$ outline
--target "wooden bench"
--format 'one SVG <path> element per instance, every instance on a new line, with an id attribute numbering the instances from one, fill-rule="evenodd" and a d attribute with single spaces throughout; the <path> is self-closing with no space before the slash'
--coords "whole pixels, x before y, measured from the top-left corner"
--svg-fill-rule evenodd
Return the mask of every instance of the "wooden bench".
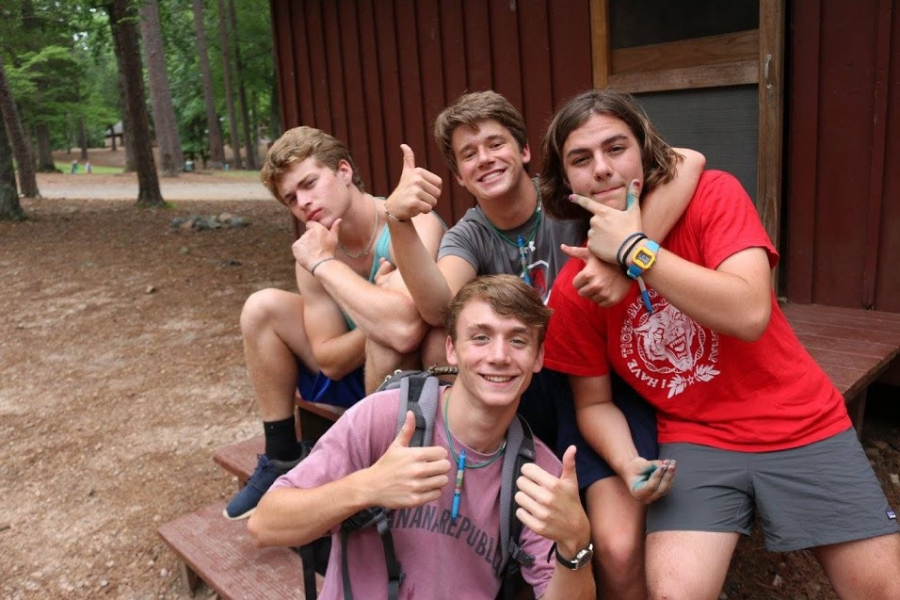
<path id="1" fill-rule="evenodd" d="M 179 559 L 183 589 L 185 595 L 192 596 L 202 580 L 224 600 L 266 598 L 304 599 L 303 584 L 303 564 L 298 554 L 289 548 L 275 548 L 257 549 L 250 540 L 245 521 L 230 521 L 221 516 L 226 503 L 218 502 L 165 524 L 157 532 Z M 245 486 L 257 463 L 257 455 L 264 453 L 264 436 L 259 436 L 217 448 L 213 461 L 238 479 L 238 488 Z M 344 412 L 343 408 L 307 402 L 296 398 L 300 410 L 300 428 L 305 439 L 316 439 Z M 317 587 L 321 590 L 323 578 L 317 575 Z"/>
<path id="2" fill-rule="evenodd" d="M 821 367 L 844 397 L 858 436 L 862 433 L 868 387 L 887 372 L 900 353 L 900 314 L 825 306 L 785 303 L 780 306 L 801 342 L 813 358 Z"/>
<path id="3" fill-rule="evenodd" d="M 202 580 L 224 600 L 247 600 L 261 598 L 305 599 L 303 580 L 303 564 L 298 554 L 289 548 L 282 547 L 259 549 L 252 544 L 246 528 L 246 521 L 228 521 L 221 515 L 226 503 L 218 502 L 163 525 L 157 533 L 180 559 L 182 584 L 187 595 L 192 597 Z M 324 580 L 320 575 L 317 579 L 317 587 L 320 591 Z"/>

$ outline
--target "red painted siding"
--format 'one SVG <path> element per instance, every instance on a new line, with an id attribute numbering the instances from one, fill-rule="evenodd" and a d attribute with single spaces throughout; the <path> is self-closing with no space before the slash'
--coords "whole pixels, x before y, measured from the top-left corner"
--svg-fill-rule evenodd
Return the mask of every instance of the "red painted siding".
<path id="1" fill-rule="evenodd" d="M 788 99 L 788 193 L 786 197 L 787 231 L 787 292 L 789 300 L 850 307 L 865 307 L 900 313 L 900 281 L 893 259 L 900 251 L 900 66 L 896 58 L 900 43 L 900 18 L 895 0 L 860 2 L 849 0 L 814 0 L 790 3 L 791 93 Z"/>
<path id="2" fill-rule="evenodd" d="M 369 190 L 378 195 L 388 195 L 401 173 L 400 143 L 408 143 L 415 151 L 418 163 L 438 173 L 445 180 L 444 193 L 437 212 L 449 223 L 455 222 L 472 203 L 472 198 L 457 184 L 445 166 L 432 136 L 433 120 L 444 107 L 464 92 L 495 88 L 521 109 L 529 126 L 529 140 L 535 157 L 532 172 L 539 167 L 538 154 L 543 131 L 555 105 L 591 85 L 591 58 L 589 0 L 377 0 L 271 0 L 284 128 L 303 124 L 321 128 L 347 142 Z"/>

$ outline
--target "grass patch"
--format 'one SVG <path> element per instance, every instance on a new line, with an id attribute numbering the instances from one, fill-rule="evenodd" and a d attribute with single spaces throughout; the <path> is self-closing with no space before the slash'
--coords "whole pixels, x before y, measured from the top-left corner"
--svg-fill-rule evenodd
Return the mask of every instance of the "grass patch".
<path id="1" fill-rule="evenodd" d="M 212 173 L 218 176 L 235 179 L 260 181 L 260 170 L 222 170 L 220 171 L 212 171 Z"/>
<path id="2" fill-rule="evenodd" d="M 121 174 L 125 170 L 121 167 L 112 167 L 96 165 L 92 165 L 92 174 Z M 71 170 L 71 163 L 55 162 L 55 166 L 63 172 L 63 173 L 70 174 Z M 79 163 L 79 166 L 76 175 L 86 175 L 84 164 Z"/>

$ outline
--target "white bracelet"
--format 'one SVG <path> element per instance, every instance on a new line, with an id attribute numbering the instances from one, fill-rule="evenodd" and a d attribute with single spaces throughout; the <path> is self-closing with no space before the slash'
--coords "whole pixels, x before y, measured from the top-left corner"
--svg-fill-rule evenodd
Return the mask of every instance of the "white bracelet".
<path id="1" fill-rule="evenodd" d="M 404 220 L 397 217 L 393 215 L 387 210 L 386 205 L 385 203 L 383 206 L 383 211 L 387 217 L 397 222 L 405 223 L 409 221 L 408 220 Z"/>

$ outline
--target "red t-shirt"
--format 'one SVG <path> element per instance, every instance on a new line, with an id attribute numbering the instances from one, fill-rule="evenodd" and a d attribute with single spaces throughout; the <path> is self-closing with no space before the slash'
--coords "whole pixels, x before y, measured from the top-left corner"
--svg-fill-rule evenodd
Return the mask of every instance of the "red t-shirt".
<path id="1" fill-rule="evenodd" d="M 777 304 L 773 291 L 771 319 L 764 334 L 755 342 L 746 342 L 699 325 L 651 288 L 652 316 L 641 303 L 636 283 L 619 305 L 606 309 L 578 295 L 571 282 L 584 263 L 572 258 L 558 275 L 548 306 L 554 309 L 547 336 L 544 366 L 577 376 L 599 376 L 609 373 L 609 365 L 656 409 L 660 443 L 687 442 L 731 450 L 759 452 L 793 448 L 821 440 L 851 427 L 843 398 L 800 343 Z M 661 246 L 691 262 L 714 270 L 729 256 L 747 248 L 760 247 L 767 251 L 771 267 L 778 258 L 749 197 L 734 177 L 721 171 L 705 171 L 689 206 Z"/>

